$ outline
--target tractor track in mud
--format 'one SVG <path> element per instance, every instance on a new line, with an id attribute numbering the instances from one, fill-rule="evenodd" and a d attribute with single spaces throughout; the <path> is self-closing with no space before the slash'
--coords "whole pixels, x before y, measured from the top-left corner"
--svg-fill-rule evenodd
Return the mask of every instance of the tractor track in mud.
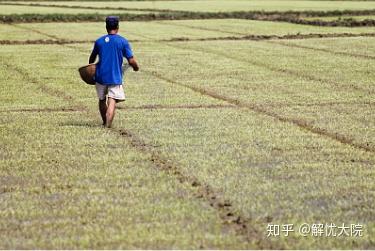
<path id="1" fill-rule="evenodd" d="M 307 34 L 277 35 L 253 35 L 237 36 L 218 37 L 204 38 L 190 38 L 184 37 L 167 39 L 153 40 L 128 40 L 131 42 L 163 42 L 167 43 L 180 42 L 193 42 L 216 41 L 247 41 L 245 40 L 254 41 L 266 41 L 270 40 L 274 41 L 281 40 L 291 40 L 325 38 L 344 38 L 367 37 L 375 37 L 375 33 L 360 33 L 356 34 L 346 33 L 326 33 L 328 34 L 310 33 L 312 34 Z M 72 40 L 64 39 L 44 33 L 43 33 L 35 29 L 33 31 L 37 32 L 43 35 L 49 36 L 51 39 L 22 40 L 0 40 L 0 45 L 23 45 L 54 44 L 62 45 L 71 44 L 75 44 L 92 43 L 95 41 L 87 40 Z M 369 56 L 357 54 L 349 54 L 353 56 L 366 57 L 373 59 L 374 56 Z M 336 52 L 328 50 L 328 49 L 323 52 L 335 53 Z M 310 49 L 309 47 L 304 49 Z M 322 51 L 324 50 L 318 49 L 316 49 Z"/>
<path id="2" fill-rule="evenodd" d="M 285 123 L 289 123 L 297 126 L 302 129 L 323 137 L 331 139 L 335 141 L 352 147 L 358 149 L 368 152 L 375 153 L 375 149 L 368 144 L 364 144 L 358 143 L 353 139 L 344 135 L 338 133 L 332 132 L 322 128 L 316 127 L 308 122 L 301 119 L 292 118 L 285 116 L 283 116 L 263 106 L 255 105 L 257 104 L 246 103 L 234 98 L 219 94 L 213 91 L 180 83 L 176 81 L 163 76 L 157 73 L 152 71 L 147 72 L 157 78 L 176 85 L 191 89 L 193 91 L 201 94 L 207 96 L 238 106 L 236 107 L 246 108 L 260 114 L 266 115 L 273 118 Z"/>
<path id="3" fill-rule="evenodd" d="M 197 199 L 205 202 L 217 212 L 220 218 L 223 229 L 229 229 L 234 231 L 238 237 L 242 238 L 247 243 L 255 243 L 258 248 L 266 249 L 277 248 L 266 240 L 264 233 L 261 233 L 252 226 L 253 220 L 245 217 L 235 209 L 230 201 L 217 192 L 207 184 L 201 183 L 195 176 L 184 174 L 178 166 L 173 161 L 163 157 L 162 153 L 158 152 L 155 146 L 146 143 L 138 136 L 127 129 L 118 129 L 110 128 L 112 132 L 117 133 L 126 139 L 136 149 L 140 152 L 147 155 L 151 155 L 149 159 L 157 169 L 171 174 L 181 183 L 188 184 L 195 190 L 194 195 Z M 75 109 L 83 110 L 87 110 L 87 114 L 94 118 L 98 118 L 97 114 L 88 110 L 86 106 L 78 103 L 78 101 L 68 94 L 62 91 L 47 87 L 29 74 L 28 72 L 15 65 L 11 65 L 7 64 L 6 67 L 13 70 L 21 76 L 25 80 L 35 84 L 51 96 L 56 97 L 62 97 L 68 101 L 77 103 L 77 105 Z M 264 222 L 268 222 L 266 218 Z"/>

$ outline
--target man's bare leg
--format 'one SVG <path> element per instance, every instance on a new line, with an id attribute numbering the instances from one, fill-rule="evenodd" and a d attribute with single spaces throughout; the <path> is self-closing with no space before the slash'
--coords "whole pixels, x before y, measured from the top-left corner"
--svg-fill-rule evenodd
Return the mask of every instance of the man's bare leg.
<path id="1" fill-rule="evenodd" d="M 99 100 L 99 109 L 101 117 L 103 122 L 103 126 L 107 125 L 106 124 L 107 118 L 106 120 L 107 106 L 107 102 L 104 98 L 104 100 Z"/>
<path id="2" fill-rule="evenodd" d="M 115 114 L 116 100 L 112 98 L 108 97 L 108 105 L 106 115 L 106 125 L 109 129 L 111 127 L 113 119 Z"/>

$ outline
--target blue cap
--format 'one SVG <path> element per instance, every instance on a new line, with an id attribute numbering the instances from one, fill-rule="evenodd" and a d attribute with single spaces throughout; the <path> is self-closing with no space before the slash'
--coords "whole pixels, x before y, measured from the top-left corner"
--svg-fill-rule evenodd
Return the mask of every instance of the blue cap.
<path id="1" fill-rule="evenodd" d="M 117 16 L 109 16 L 107 17 L 106 18 L 106 27 L 111 29 L 115 29 L 118 28 L 119 22 L 119 17 Z"/>

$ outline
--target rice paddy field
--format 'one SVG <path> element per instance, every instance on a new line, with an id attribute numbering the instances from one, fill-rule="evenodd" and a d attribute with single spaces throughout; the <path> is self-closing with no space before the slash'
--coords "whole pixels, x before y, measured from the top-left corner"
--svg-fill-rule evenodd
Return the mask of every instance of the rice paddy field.
<path id="1" fill-rule="evenodd" d="M 234 0 L 185 1 L 0 1 L 0 249 L 375 249 L 375 86 L 375 1 Z M 95 40 L 106 33 L 104 19 L 109 14 L 121 15 L 120 34 L 129 40 L 141 68 L 139 72 L 126 71 L 124 85 L 127 101 L 118 104 L 113 127 L 108 129 L 102 127 L 97 105 L 95 88 L 82 82 L 76 69 L 86 64 Z M 348 18 L 351 23 L 343 23 L 338 20 Z"/>

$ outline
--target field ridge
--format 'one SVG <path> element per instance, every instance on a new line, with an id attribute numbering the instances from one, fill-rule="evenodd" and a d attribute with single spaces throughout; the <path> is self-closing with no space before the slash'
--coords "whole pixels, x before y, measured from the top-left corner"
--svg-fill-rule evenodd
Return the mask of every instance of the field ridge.
<path id="1" fill-rule="evenodd" d="M 286 22 L 300 24 L 319 26 L 341 26 L 348 27 L 375 26 L 375 20 L 368 19 L 362 20 L 347 19 L 330 21 L 316 20 L 308 20 L 303 17 L 325 17 L 330 16 L 355 15 L 375 15 L 375 9 L 370 10 L 354 10 L 332 11 L 246 11 L 224 12 L 194 12 L 184 11 L 164 10 L 161 12 L 154 9 L 155 13 L 136 14 L 126 13 L 113 13 L 114 15 L 118 15 L 122 21 L 142 21 L 165 20 L 188 20 L 193 19 L 197 20 L 204 19 L 242 19 L 267 21 Z M 0 15 L 0 23 L 19 23 L 42 22 L 90 22 L 103 21 L 107 15 L 95 13 L 89 14 L 54 14 L 18 14 Z"/>
<path id="2" fill-rule="evenodd" d="M 275 40 L 290 40 L 326 38 L 341 38 L 364 37 L 375 37 L 375 33 L 360 33 L 356 34 L 348 33 L 313 33 L 309 34 L 303 34 L 277 35 L 255 35 L 233 36 L 214 37 L 206 38 L 196 38 L 180 37 L 168 39 L 144 40 L 134 39 L 129 42 L 164 42 L 168 43 L 175 42 L 213 41 L 238 40 L 260 41 Z M 58 44 L 62 45 L 67 44 L 72 44 L 93 43 L 93 40 L 76 40 L 62 39 L 45 33 L 37 32 L 50 37 L 53 39 L 18 40 L 0 40 L 0 45 L 25 45 L 48 44 Z M 344 53 L 345 55 L 349 55 L 368 58 L 372 59 L 373 57 L 369 55 L 364 55 L 348 53 Z M 336 53 L 332 51 L 318 48 L 314 48 L 315 50 L 333 53 Z M 311 47 L 307 48 L 304 49 L 310 49 Z M 342 52 L 336 52 L 339 54 Z"/>

